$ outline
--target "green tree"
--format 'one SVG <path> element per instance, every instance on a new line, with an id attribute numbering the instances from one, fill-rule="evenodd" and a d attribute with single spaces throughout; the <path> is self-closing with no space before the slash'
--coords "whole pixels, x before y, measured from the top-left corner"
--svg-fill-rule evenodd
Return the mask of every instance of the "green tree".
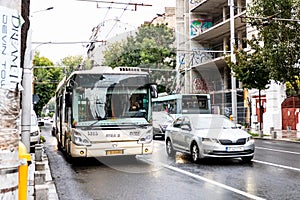
<path id="1" fill-rule="evenodd" d="M 77 56 L 70 56 L 66 57 L 61 60 L 61 65 L 67 67 L 64 70 L 65 75 L 67 76 L 71 74 L 74 71 L 82 69 L 85 67 L 83 62 L 84 60 L 83 56 L 79 55 L 75 55 Z"/>
<path id="2" fill-rule="evenodd" d="M 261 91 L 267 89 L 270 82 L 270 68 L 268 62 L 267 56 L 264 55 L 263 47 L 261 46 L 259 41 L 254 38 L 250 39 L 247 44 L 251 47 L 251 52 L 246 51 L 243 49 L 235 49 L 236 62 L 231 62 L 231 57 L 227 57 L 226 60 L 229 66 L 232 70 L 234 74 L 237 78 L 239 80 L 243 83 L 243 88 L 252 89 L 258 89 L 259 93 L 260 120 L 262 119 L 263 109 L 261 102 Z M 261 129 L 261 123 L 260 121 L 260 131 Z"/>
<path id="3" fill-rule="evenodd" d="M 282 83 L 287 83 L 299 97 L 300 93 L 299 88 L 299 66 L 300 36 L 298 33 L 300 26 L 299 22 L 300 16 L 300 0 L 271 0 L 267 1 L 261 0 L 253 0 L 253 1 L 247 12 L 248 17 L 246 18 L 248 23 L 257 30 L 257 34 L 251 36 L 253 37 L 246 41 L 248 45 L 247 50 L 241 49 L 235 49 L 236 63 L 231 63 L 228 56 L 227 61 L 238 80 L 242 82 L 244 87 L 250 89 L 255 88 L 259 90 L 259 98 L 261 90 L 267 89 L 271 79 Z M 262 109 L 261 104 L 259 109 Z"/>
<path id="4" fill-rule="evenodd" d="M 262 42 L 263 45 L 262 50 L 265 64 L 262 65 L 269 67 L 270 78 L 281 83 L 288 83 L 296 95 L 300 96 L 299 85 L 299 77 L 300 67 L 299 63 L 300 59 L 300 36 L 299 32 L 300 28 L 300 0 L 271 0 L 267 1 L 261 0 L 254 0 L 252 5 L 248 11 L 249 15 L 248 22 L 257 29 L 259 34 L 256 36 L 257 40 Z"/>
<path id="5" fill-rule="evenodd" d="M 51 62 L 48 58 L 44 57 L 41 57 L 39 52 L 37 52 L 34 57 L 33 61 L 33 65 L 37 67 L 35 68 L 34 69 L 34 90 L 33 88 L 34 94 L 38 95 L 39 99 L 38 103 L 34 105 L 34 110 L 40 117 L 43 106 L 47 104 L 48 102 L 55 94 L 56 89 L 58 84 L 62 78 L 62 69 L 60 68 L 48 67 L 44 68 L 41 66 L 53 66 L 53 62 Z"/>
<path id="6" fill-rule="evenodd" d="M 235 49 L 234 53 L 235 53 L 236 62 L 231 62 L 230 57 L 227 57 L 226 61 L 233 72 L 237 79 L 243 83 L 243 87 L 249 89 L 254 89 L 263 90 L 267 89 L 269 83 L 271 79 L 270 74 L 270 67 L 268 61 L 268 57 L 264 54 L 263 47 L 259 43 L 259 41 L 255 38 L 251 38 L 253 39 L 247 41 L 249 46 L 250 46 L 251 50 L 250 52 L 243 49 Z"/>
<path id="7" fill-rule="evenodd" d="M 170 72 L 170 70 L 174 69 L 176 64 L 175 58 L 176 56 L 176 52 L 174 46 L 175 37 L 173 30 L 169 28 L 164 24 L 150 25 L 144 24 L 138 28 L 138 30 L 135 36 L 129 36 L 126 40 L 119 42 L 114 43 L 109 46 L 104 52 L 104 65 L 115 67 L 119 66 L 138 67 L 146 68 L 150 73 L 152 81 L 161 84 L 163 83 L 167 85 L 165 86 L 160 85 L 158 88 L 162 88 L 160 92 L 169 91 L 176 72 Z"/>

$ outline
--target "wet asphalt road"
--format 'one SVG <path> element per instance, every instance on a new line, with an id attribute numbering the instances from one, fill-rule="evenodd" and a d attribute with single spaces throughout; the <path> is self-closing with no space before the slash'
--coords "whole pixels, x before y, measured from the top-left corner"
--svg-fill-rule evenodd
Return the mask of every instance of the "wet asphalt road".
<path id="1" fill-rule="evenodd" d="M 150 156 L 138 156 L 136 160 L 132 159 L 119 158 L 109 159 L 81 159 L 75 163 L 71 164 L 67 162 L 62 152 L 58 151 L 56 147 L 56 139 L 52 137 L 46 126 L 42 133 L 46 138 L 45 149 L 49 159 L 52 175 L 56 185 L 60 200 L 102 199 L 106 200 L 149 199 L 170 199 L 179 200 L 186 199 L 190 200 L 197 199 L 274 199 L 300 199 L 300 143 L 296 143 L 268 140 L 256 140 L 256 151 L 254 159 L 252 163 L 245 164 L 239 159 L 221 160 L 212 159 L 204 160 L 198 164 L 191 163 L 189 156 L 183 155 L 177 153 L 176 158 L 168 158 L 165 152 L 163 140 L 155 140 L 155 152 Z"/>

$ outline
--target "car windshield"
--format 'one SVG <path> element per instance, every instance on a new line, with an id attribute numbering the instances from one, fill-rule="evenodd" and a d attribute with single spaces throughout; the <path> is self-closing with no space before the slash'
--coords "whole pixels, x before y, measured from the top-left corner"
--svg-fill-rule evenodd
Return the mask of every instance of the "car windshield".
<path id="1" fill-rule="evenodd" d="M 193 125 L 195 129 L 223 129 L 232 128 L 236 128 L 235 124 L 225 117 L 200 117 L 194 116 L 196 117 L 191 117 L 191 120 Z"/>

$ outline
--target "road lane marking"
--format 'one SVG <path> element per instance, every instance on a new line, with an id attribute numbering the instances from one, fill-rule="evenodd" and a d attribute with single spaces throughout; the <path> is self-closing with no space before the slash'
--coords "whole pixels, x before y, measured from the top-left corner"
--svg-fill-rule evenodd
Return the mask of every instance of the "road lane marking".
<path id="1" fill-rule="evenodd" d="M 265 199 L 251 194 L 237 189 L 224 184 L 218 182 L 192 173 L 172 166 L 168 165 L 165 164 L 160 162 L 159 164 L 165 168 L 172 170 L 177 172 L 194 178 L 200 180 L 204 181 L 222 188 L 233 192 L 244 196 L 255 200 L 265 200 Z M 151 164 L 155 162 L 152 159 L 140 158 L 140 160 L 144 160 L 143 161 Z"/>
<path id="2" fill-rule="evenodd" d="M 300 155 L 300 152 L 295 152 L 283 150 L 277 149 L 266 148 L 262 147 L 257 147 L 257 146 L 254 148 L 259 149 L 266 150 L 278 152 L 286 153 Z"/>
<path id="3" fill-rule="evenodd" d="M 206 178 L 205 177 L 194 174 L 187 171 L 182 170 L 178 168 L 163 164 L 164 167 L 177 172 L 187 175 L 196 179 L 198 179 L 204 181 L 222 188 L 239 194 L 252 199 L 259 200 L 263 200 L 264 198 L 259 197 L 243 191 L 237 189 L 221 183 L 215 181 L 210 179 Z"/>
<path id="4" fill-rule="evenodd" d="M 286 169 L 298 171 L 300 171 L 300 169 L 298 168 L 287 166 L 273 163 L 262 161 L 253 159 L 252 161 L 254 162 L 268 165 L 281 168 Z"/>

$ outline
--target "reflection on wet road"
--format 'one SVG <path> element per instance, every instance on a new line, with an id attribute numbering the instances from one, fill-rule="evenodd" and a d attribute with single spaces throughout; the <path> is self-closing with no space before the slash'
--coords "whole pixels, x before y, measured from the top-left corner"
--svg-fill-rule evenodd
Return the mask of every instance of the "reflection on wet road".
<path id="1" fill-rule="evenodd" d="M 49 158 L 51 168 L 53 176 L 60 198 L 61 199 L 179 199 L 295 199 L 300 199 L 300 185 L 299 160 L 300 144 L 270 143 L 258 140 L 256 142 L 257 148 L 253 163 L 244 163 L 239 159 L 206 159 L 197 164 L 192 163 L 190 156 L 177 153 L 173 159 L 166 156 L 164 141 L 159 140 L 155 140 L 155 147 L 152 156 L 137 156 L 137 158 L 127 157 L 121 157 L 94 159 L 80 159 L 75 163 L 71 164 L 67 162 L 62 152 L 58 151 L 56 147 L 56 139 L 49 134 L 46 130 L 43 133 L 47 139 L 46 146 L 46 152 Z"/>

